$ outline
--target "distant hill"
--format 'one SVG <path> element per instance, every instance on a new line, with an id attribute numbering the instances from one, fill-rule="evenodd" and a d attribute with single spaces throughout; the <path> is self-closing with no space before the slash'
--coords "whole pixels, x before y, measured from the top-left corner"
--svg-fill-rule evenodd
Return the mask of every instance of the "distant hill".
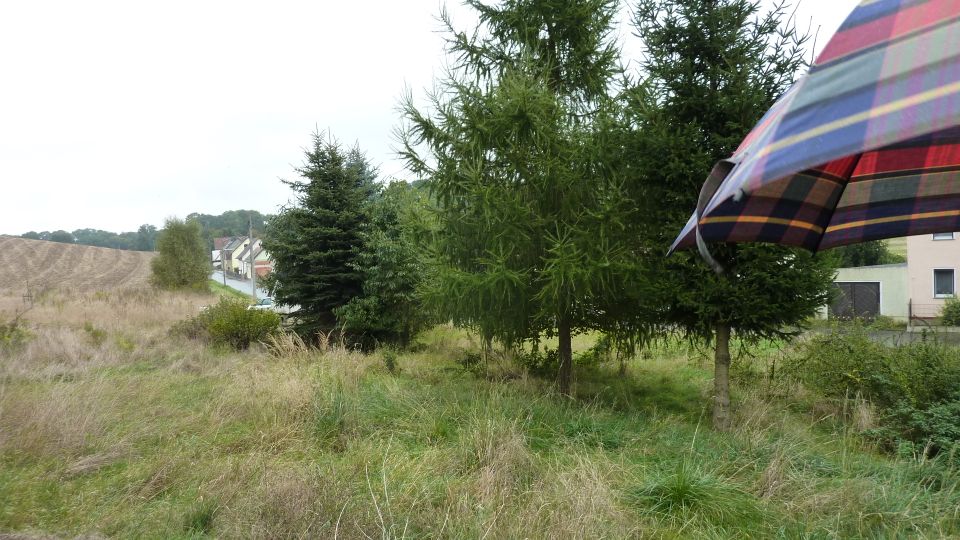
<path id="1" fill-rule="evenodd" d="M 0 235 L 0 290 L 5 289 L 15 292 L 55 287 L 73 291 L 90 291 L 142 286 L 148 285 L 150 274 L 150 261 L 156 253 L 124 250 L 70 244 Z"/>

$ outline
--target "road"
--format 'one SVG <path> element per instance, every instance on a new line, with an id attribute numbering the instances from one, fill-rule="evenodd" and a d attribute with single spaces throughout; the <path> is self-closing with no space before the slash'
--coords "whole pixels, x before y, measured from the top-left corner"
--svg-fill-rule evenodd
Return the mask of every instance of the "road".
<path id="1" fill-rule="evenodd" d="M 227 286 L 249 295 L 251 291 L 251 284 L 249 280 L 238 280 L 227 276 L 226 283 Z M 222 284 L 224 282 L 221 271 L 214 271 L 211 276 L 210 279 Z M 258 288 L 257 295 L 258 299 L 269 296 L 269 293 L 265 289 Z"/>

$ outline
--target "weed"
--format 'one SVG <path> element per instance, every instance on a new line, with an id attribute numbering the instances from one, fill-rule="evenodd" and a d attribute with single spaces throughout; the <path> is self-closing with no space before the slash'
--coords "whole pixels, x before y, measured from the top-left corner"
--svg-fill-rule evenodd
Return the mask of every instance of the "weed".
<path id="1" fill-rule="evenodd" d="M 673 470 L 659 471 L 642 486 L 632 491 L 632 498 L 643 511 L 652 513 L 673 523 L 681 524 L 691 520 L 703 521 L 715 526 L 738 528 L 745 527 L 748 531 L 753 525 L 763 522 L 764 514 L 753 498 L 746 492 L 729 481 L 707 472 L 687 459 L 682 459 Z"/>
<path id="2" fill-rule="evenodd" d="M 107 338 L 107 333 L 104 329 L 97 328 L 88 322 L 84 322 L 83 329 L 92 345 L 98 348 L 103 345 Z"/>
<path id="3" fill-rule="evenodd" d="M 201 497 L 192 507 L 190 507 L 184 517 L 184 531 L 190 535 L 197 535 L 206 536 L 211 534 L 213 530 L 214 520 L 218 510 L 218 506 L 213 500 L 206 500 Z"/>
<path id="4" fill-rule="evenodd" d="M 380 350 L 384 366 L 390 374 L 395 375 L 399 373 L 398 359 L 399 357 L 398 353 L 394 348 L 386 347 Z"/>
<path id="5" fill-rule="evenodd" d="M 24 328 L 22 323 L 19 318 L 15 318 L 5 323 L 0 323 L 0 351 L 11 353 L 20 349 L 31 339 L 31 333 Z"/>

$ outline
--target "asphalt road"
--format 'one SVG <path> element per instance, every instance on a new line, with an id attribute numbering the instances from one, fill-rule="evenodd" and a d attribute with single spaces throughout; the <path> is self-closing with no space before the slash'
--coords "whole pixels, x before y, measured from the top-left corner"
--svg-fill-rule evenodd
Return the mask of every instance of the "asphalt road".
<path id="1" fill-rule="evenodd" d="M 238 280 L 227 276 L 226 283 L 227 286 L 246 294 L 251 294 L 251 282 L 248 280 Z M 221 271 L 214 271 L 211 276 L 210 279 L 222 284 L 224 282 Z M 258 288 L 257 293 L 257 299 L 263 298 L 269 296 L 269 294 L 266 290 Z"/>

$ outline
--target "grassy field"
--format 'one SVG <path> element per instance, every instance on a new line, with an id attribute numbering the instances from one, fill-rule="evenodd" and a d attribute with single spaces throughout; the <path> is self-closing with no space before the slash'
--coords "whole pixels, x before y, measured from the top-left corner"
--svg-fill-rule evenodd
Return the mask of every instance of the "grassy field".
<path id="1" fill-rule="evenodd" d="M 225 285 L 215 280 L 210 280 L 209 285 L 211 292 L 220 297 L 226 297 L 246 300 L 252 302 L 252 298 L 251 295 L 241 292 L 231 287 Z"/>
<path id="2" fill-rule="evenodd" d="M 89 292 L 108 289 L 144 287 L 147 283 L 150 275 L 150 262 L 155 253 L 121 250 L 27 239 L 0 235 L 0 291 L 6 290 L 20 295 L 30 292 L 36 294 L 52 287 L 75 292 Z"/>
<path id="3" fill-rule="evenodd" d="M 736 362 L 735 431 L 721 435 L 708 429 L 709 364 L 697 351 L 678 345 L 656 347 L 628 363 L 626 376 L 619 376 L 615 365 L 580 366 L 575 400 L 555 395 L 548 381 L 531 378 L 507 359 L 494 360 L 482 377 L 458 363 L 480 345 L 464 332 L 440 326 L 427 334 L 413 351 L 397 353 L 395 373 L 388 370 L 383 354 L 363 355 L 333 345 L 312 351 L 289 339 L 239 354 L 167 337 L 167 328 L 211 301 L 211 297 L 135 291 L 109 293 L 49 295 L 24 316 L 30 339 L 0 355 L 0 534 L 169 538 L 230 537 L 279 538 L 848 538 L 947 537 L 960 535 L 960 496 L 957 471 L 907 457 L 897 460 L 878 453 L 856 433 L 872 424 L 868 407 L 844 412 L 845 405 L 820 400 L 801 388 L 768 384 L 763 374 L 781 352 L 772 345 Z"/>

